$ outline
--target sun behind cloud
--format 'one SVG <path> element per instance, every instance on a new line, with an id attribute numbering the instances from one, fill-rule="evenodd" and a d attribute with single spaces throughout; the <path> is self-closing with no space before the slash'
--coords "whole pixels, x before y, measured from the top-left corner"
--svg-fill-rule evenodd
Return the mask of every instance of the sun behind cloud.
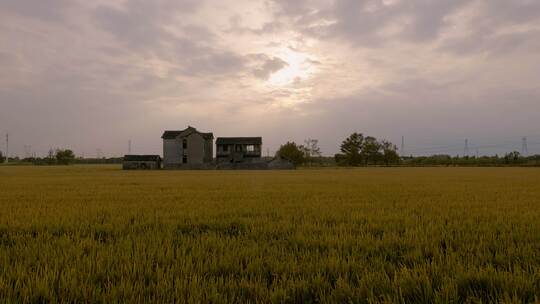
<path id="1" fill-rule="evenodd" d="M 273 55 L 280 58 L 288 64 L 271 75 L 268 80 L 267 83 L 272 86 L 288 86 L 300 81 L 306 80 L 313 76 L 316 71 L 315 61 L 310 55 L 287 48 L 280 49 Z"/>

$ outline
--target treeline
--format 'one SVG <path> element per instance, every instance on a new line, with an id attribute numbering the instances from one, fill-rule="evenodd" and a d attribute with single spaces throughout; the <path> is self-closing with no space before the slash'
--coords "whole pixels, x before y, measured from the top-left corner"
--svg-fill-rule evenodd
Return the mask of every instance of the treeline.
<path id="1" fill-rule="evenodd" d="M 365 136 L 361 133 L 353 133 L 343 141 L 340 147 L 340 153 L 335 154 L 334 157 L 322 156 L 317 139 L 306 139 L 304 143 L 299 145 L 294 142 L 288 142 L 280 147 L 275 156 L 284 158 L 292 162 L 297 166 L 347 166 L 351 167 L 362 166 L 540 166 L 540 155 L 524 156 L 517 151 L 511 152 L 501 156 L 497 155 L 491 156 L 452 156 L 448 155 L 414 156 L 400 157 L 397 146 L 389 141 L 385 140 L 379 140 L 372 136 Z"/>
<path id="2" fill-rule="evenodd" d="M 540 166 L 540 155 L 524 156 L 517 151 L 511 152 L 501 156 L 497 155 L 491 156 L 452 156 L 448 155 L 414 156 L 400 157 L 397 146 L 389 141 L 385 140 L 379 140 L 372 136 L 365 136 L 361 133 L 353 133 L 340 144 L 340 152 L 331 157 L 322 155 L 317 139 L 306 139 L 302 145 L 294 142 L 288 142 L 280 147 L 275 156 L 289 160 L 297 166 L 311 166 L 322 167 L 345 166 L 351 167 L 366 166 Z M 76 157 L 71 149 L 51 149 L 46 157 L 32 157 L 26 158 L 10 157 L 9 162 L 14 164 L 53 165 L 84 164 L 122 164 L 123 157 L 101 158 L 90 158 Z M 0 150 L 0 164 L 4 163 L 6 159 Z"/>
<path id="3" fill-rule="evenodd" d="M 48 165 L 67 165 L 73 163 L 75 159 L 75 155 L 72 150 L 68 149 L 54 149 L 56 150 L 51 149 L 46 157 L 29 157 L 21 159 L 17 157 L 13 158 L 9 157 L 9 162 L 20 164 Z"/>
<path id="4" fill-rule="evenodd" d="M 68 149 L 50 149 L 46 157 L 26 157 L 28 158 L 10 157 L 9 159 L 9 163 L 23 165 L 58 165 L 81 164 L 122 164 L 122 157 L 110 158 L 88 158 L 76 157 L 72 150 Z M 4 163 L 6 159 L 0 151 L 0 163 Z"/>
<path id="5" fill-rule="evenodd" d="M 515 151 L 501 156 L 497 155 L 491 156 L 478 156 L 480 157 L 472 156 L 473 157 L 465 156 L 435 155 L 430 156 L 406 157 L 403 158 L 401 164 L 405 166 L 540 166 L 540 155 L 522 156 L 519 152 Z"/>
<path id="6" fill-rule="evenodd" d="M 343 166 L 396 165 L 400 164 L 400 159 L 396 145 L 386 140 L 379 140 L 372 136 L 365 136 L 360 133 L 353 133 L 343 141 L 340 147 L 340 153 L 336 154 L 333 159 L 333 163 L 328 161 L 328 157 L 322 157 L 317 139 L 307 139 L 302 146 L 292 142 L 288 142 L 280 147 L 276 154 L 277 157 L 281 157 L 293 162 L 296 166 L 303 165 L 336 165 Z"/>

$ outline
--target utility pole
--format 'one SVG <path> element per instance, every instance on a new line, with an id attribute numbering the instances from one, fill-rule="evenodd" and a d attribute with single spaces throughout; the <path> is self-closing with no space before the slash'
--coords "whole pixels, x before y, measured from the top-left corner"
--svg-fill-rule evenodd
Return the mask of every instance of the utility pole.
<path id="1" fill-rule="evenodd" d="M 465 139 L 464 155 L 465 156 L 467 156 L 468 158 L 469 154 L 469 150 L 468 139 Z"/>
<path id="2" fill-rule="evenodd" d="M 522 140 L 522 156 L 528 156 L 527 138 L 528 137 L 523 137 Z"/>
<path id="3" fill-rule="evenodd" d="M 402 136 L 401 147 L 401 156 L 404 157 L 405 157 L 405 145 L 404 136 Z"/>
<path id="4" fill-rule="evenodd" d="M 6 133 L 6 161 L 4 162 L 9 163 L 9 135 L 10 134 Z"/>

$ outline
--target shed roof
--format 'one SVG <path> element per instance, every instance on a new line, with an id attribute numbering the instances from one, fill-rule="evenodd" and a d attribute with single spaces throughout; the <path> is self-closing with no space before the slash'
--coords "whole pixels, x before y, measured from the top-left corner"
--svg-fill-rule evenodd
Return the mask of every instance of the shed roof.
<path id="1" fill-rule="evenodd" d="M 216 144 L 218 145 L 231 144 L 245 144 L 249 145 L 250 144 L 257 145 L 261 145 L 262 143 L 262 138 L 260 137 L 220 137 L 216 139 Z"/>
<path id="2" fill-rule="evenodd" d="M 161 159 L 159 155 L 125 155 L 123 158 L 124 161 L 160 161 L 160 159 Z"/>
<path id="3" fill-rule="evenodd" d="M 200 134 L 204 139 L 213 139 L 213 133 L 209 132 L 207 133 L 199 132 L 196 128 L 189 126 L 187 126 L 189 127 L 183 130 L 165 130 L 162 136 L 162 139 L 174 139 L 178 137 L 179 136 L 186 136 L 190 134 L 195 132 Z"/>

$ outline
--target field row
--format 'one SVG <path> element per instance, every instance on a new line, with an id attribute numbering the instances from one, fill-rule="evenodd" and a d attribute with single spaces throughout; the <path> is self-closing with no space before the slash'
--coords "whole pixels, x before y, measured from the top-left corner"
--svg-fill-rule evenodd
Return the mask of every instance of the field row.
<path id="1" fill-rule="evenodd" d="M 360 303 L 377 302 L 534 302 L 540 299 L 540 170 L 528 168 L 394 168 L 304 170 L 281 172 L 264 171 L 200 172 L 175 171 L 125 172 L 114 166 L 71 166 L 67 167 L 0 167 L 0 301 L 17 302 L 57 301 L 128 302 L 272 302 L 281 303 L 326 302 Z"/>

